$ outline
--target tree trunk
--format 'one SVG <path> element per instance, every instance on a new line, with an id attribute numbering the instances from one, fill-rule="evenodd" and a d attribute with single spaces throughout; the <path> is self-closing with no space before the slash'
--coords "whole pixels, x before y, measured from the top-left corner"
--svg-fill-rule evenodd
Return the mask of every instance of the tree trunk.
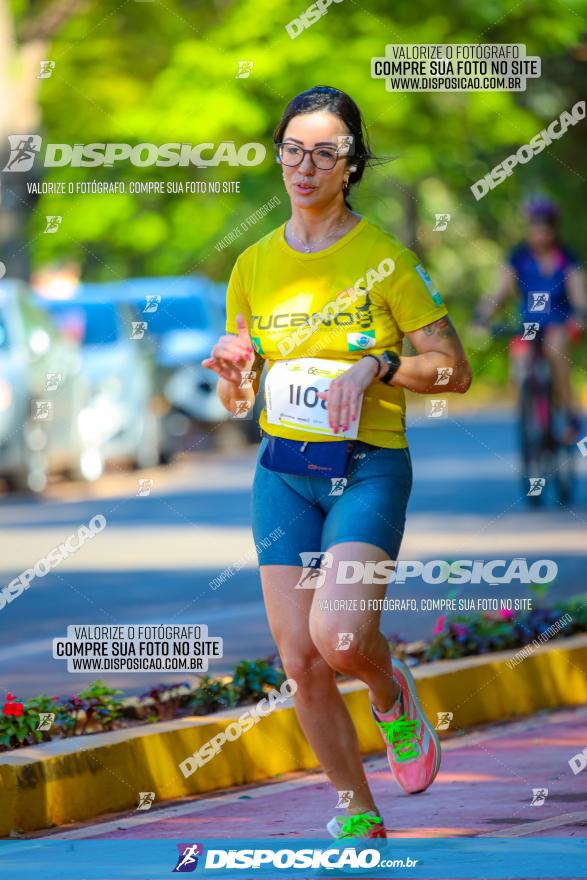
<path id="1" fill-rule="evenodd" d="M 38 78 L 41 62 L 49 60 L 47 53 L 53 36 L 73 15 L 84 10 L 88 0 L 59 0 L 44 9 L 35 19 L 25 22 L 22 42 L 18 43 L 8 0 L 0 0 L 0 261 L 5 264 L 7 277 L 28 279 L 30 274 L 28 240 L 28 226 L 38 196 L 29 194 L 28 185 L 41 179 L 42 169 L 38 156 L 30 171 L 4 171 L 6 164 L 10 157 L 9 135 L 40 135 L 42 125 L 39 92 L 42 79 Z"/>

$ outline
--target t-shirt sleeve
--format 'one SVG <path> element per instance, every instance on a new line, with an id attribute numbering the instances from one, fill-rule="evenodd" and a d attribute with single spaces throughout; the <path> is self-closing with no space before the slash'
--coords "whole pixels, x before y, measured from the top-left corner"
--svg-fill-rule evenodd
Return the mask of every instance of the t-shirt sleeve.
<path id="1" fill-rule="evenodd" d="M 241 269 L 238 259 L 233 268 L 228 284 L 226 299 L 226 329 L 227 333 L 237 333 L 237 329 L 236 318 L 238 314 L 242 314 L 249 325 L 250 322 L 251 312 L 247 296 L 241 275 Z"/>
<path id="2" fill-rule="evenodd" d="M 405 333 L 419 329 L 445 316 L 447 311 L 440 294 L 426 270 L 413 252 L 405 250 L 395 262 L 395 267 L 390 279 L 390 304 L 393 316 L 401 331 Z"/>

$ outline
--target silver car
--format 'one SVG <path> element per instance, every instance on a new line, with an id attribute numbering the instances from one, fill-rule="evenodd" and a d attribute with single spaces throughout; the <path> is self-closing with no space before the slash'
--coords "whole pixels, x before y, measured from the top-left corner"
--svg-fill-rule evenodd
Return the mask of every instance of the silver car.
<path id="1" fill-rule="evenodd" d="M 74 298 L 67 300 L 44 300 L 43 304 L 57 325 L 62 336 L 79 344 L 80 372 L 83 381 L 84 395 L 75 414 L 73 433 L 54 449 L 52 458 L 55 467 L 77 478 L 98 479 L 108 462 L 130 460 L 135 467 L 152 467 L 159 462 L 160 431 L 159 420 L 152 408 L 153 386 L 152 365 L 141 342 L 144 334 L 140 321 L 134 321 L 132 311 L 124 304 L 105 301 L 99 290 L 100 285 L 82 285 Z"/>
<path id="2" fill-rule="evenodd" d="M 219 428 L 230 428 L 230 414 L 226 412 L 216 393 L 217 378 L 213 372 L 202 367 L 201 360 L 208 356 L 213 345 L 224 331 L 224 317 L 221 305 L 224 295 L 223 287 L 202 276 L 138 278 L 102 285 L 104 295 L 114 301 L 123 302 L 135 309 L 137 318 L 146 325 L 145 339 L 152 352 L 155 363 L 159 411 L 162 415 L 163 433 L 162 443 L 164 460 L 170 459 L 174 453 L 185 446 L 191 433 L 199 434 L 198 446 L 201 447 L 203 438 L 214 444 L 225 434 Z"/>
<path id="3" fill-rule="evenodd" d="M 49 470 L 50 449 L 56 445 L 56 439 L 69 431 L 76 398 L 80 400 L 79 359 L 76 345 L 62 341 L 47 314 L 35 305 L 31 291 L 23 281 L 3 280 L 0 284 L 0 475 L 11 489 L 41 492 L 46 487 Z"/>

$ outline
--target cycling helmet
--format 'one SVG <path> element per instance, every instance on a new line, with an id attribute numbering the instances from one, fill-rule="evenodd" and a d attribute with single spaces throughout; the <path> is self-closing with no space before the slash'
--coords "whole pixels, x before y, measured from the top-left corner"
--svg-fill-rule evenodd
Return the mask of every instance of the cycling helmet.
<path id="1" fill-rule="evenodd" d="M 559 210 L 557 205 L 548 197 L 541 195 L 534 195 L 527 199 L 524 204 L 523 209 L 525 216 L 530 222 L 545 223 L 552 226 L 556 225 L 559 219 Z"/>

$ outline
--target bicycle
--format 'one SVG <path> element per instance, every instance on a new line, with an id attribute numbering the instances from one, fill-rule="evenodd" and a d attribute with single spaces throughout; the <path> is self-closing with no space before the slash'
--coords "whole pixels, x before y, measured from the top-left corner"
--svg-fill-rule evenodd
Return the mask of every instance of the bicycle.
<path id="1" fill-rule="evenodd" d="M 569 425 L 567 414 L 556 405 L 554 398 L 554 389 L 550 366 L 545 354 L 544 330 L 537 324 L 526 324 L 521 337 L 518 328 L 499 325 L 489 328 L 492 337 L 511 336 L 510 353 L 517 367 L 519 440 L 522 463 L 522 476 L 525 494 L 531 506 L 538 507 L 543 503 L 545 496 L 543 490 L 551 484 L 553 477 L 559 503 L 566 506 L 572 503 L 576 480 L 575 455 L 575 443 L 564 439 Z"/>

